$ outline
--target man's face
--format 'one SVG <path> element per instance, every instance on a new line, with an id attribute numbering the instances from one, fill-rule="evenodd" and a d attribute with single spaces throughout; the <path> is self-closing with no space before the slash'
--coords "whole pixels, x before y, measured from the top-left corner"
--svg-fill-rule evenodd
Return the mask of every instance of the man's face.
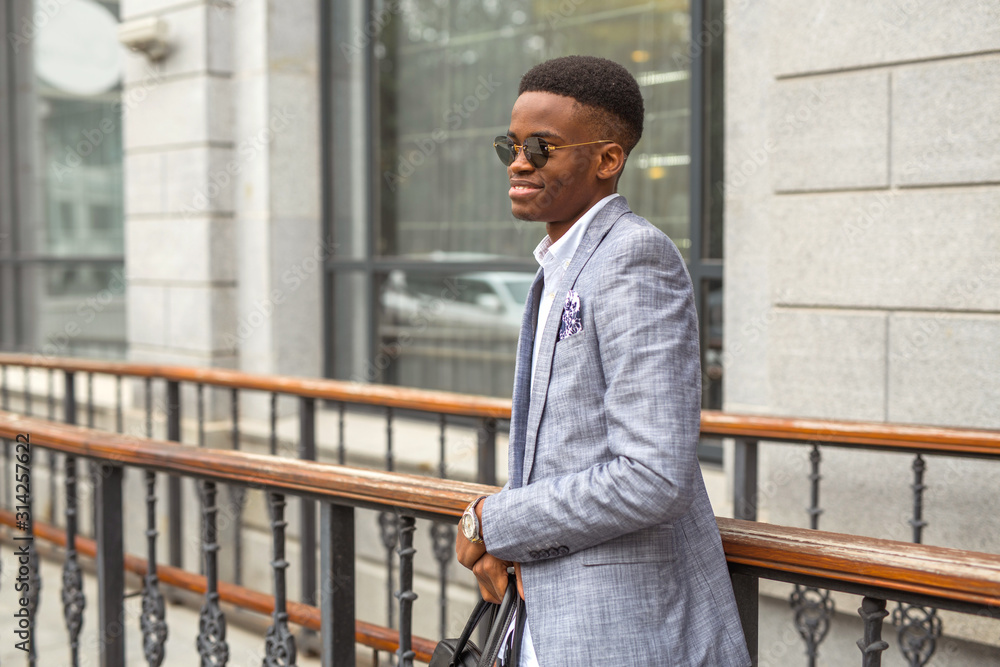
<path id="1" fill-rule="evenodd" d="M 512 205 L 512 214 L 518 219 L 551 223 L 572 223 L 602 197 L 595 197 L 599 180 L 596 175 L 600 160 L 595 154 L 595 145 L 552 150 L 544 166 L 537 168 L 530 163 L 522 150 L 507 170 L 511 186 L 509 192 Z M 583 143 L 607 138 L 594 135 L 595 130 L 582 119 L 587 116 L 578 112 L 577 102 L 569 97 L 543 92 L 526 92 L 518 97 L 513 107 L 508 135 L 516 144 L 523 144 L 527 137 L 538 137 L 555 146 Z"/>

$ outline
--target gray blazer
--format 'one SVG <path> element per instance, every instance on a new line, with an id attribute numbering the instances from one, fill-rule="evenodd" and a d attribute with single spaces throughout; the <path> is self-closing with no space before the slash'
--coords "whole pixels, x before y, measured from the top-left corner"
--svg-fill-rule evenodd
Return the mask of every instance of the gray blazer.
<path id="1" fill-rule="evenodd" d="M 682 257 L 667 236 L 630 210 L 623 196 L 610 201 L 592 221 L 559 287 L 543 332 L 533 390 L 529 375 L 542 278 L 539 270 L 530 293 L 521 328 L 516 365 L 507 487 L 483 503 L 483 533 L 489 554 L 520 563 L 533 642 L 540 666 L 625 665 L 744 667 L 750 664 L 718 531 L 696 456 L 700 421 L 700 368 L 698 327 L 691 283 Z M 571 288 L 579 296 L 582 331 L 558 341 L 563 301 Z"/>

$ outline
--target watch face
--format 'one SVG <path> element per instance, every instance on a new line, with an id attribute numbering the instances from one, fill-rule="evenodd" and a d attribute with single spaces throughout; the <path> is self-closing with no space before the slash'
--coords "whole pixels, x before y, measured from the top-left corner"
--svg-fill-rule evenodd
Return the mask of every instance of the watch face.
<path id="1" fill-rule="evenodd" d="M 475 536 L 475 528 L 473 516 L 469 513 L 467 513 L 462 515 L 462 528 L 464 536 L 469 540 L 472 540 Z"/>

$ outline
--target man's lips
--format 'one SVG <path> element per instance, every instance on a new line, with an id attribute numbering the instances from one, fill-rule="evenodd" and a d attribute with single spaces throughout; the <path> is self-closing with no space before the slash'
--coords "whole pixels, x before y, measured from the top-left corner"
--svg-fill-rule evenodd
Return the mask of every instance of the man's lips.
<path id="1" fill-rule="evenodd" d="M 509 197 L 512 199 L 527 199 L 533 196 L 542 190 L 544 186 L 526 181 L 511 181 L 511 186 L 509 190 Z"/>

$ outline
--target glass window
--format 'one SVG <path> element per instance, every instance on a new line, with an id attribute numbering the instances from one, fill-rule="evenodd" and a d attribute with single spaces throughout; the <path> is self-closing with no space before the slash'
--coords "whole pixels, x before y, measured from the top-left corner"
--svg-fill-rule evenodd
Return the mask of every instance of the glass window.
<path id="1" fill-rule="evenodd" d="M 454 0 L 405 0 L 368 7 L 362 0 L 346 0 L 333 10 L 334 63 L 333 144 L 352 157 L 332 161 L 334 188 L 330 216 L 339 247 L 332 281 L 339 285 L 366 283 L 370 288 L 330 290 L 331 373 L 336 377 L 510 397 L 517 337 L 524 301 L 538 265 L 530 253 L 545 234 L 544 224 L 518 221 L 511 216 L 504 167 L 496 158 L 491 139 L 506 132 L 520 76 L 538 62 L 578 52 L 606 57 L 627 66 L 640 83 L 647 109 L 643 137 L 629 159 L 619 188 L 632 207 L 668 234 L 686 256 L 691 246 L 688 167 L 690 160 L 689 3 L 685 0 L 615 0 L 598 4 L 572 0 Z M 349 21 L 376 29 L 370 44 L 342 26 Z M 369 123 L 371 144 L 361 139 Z M 362 358 L 343 350 L 367 350 Z"/>

